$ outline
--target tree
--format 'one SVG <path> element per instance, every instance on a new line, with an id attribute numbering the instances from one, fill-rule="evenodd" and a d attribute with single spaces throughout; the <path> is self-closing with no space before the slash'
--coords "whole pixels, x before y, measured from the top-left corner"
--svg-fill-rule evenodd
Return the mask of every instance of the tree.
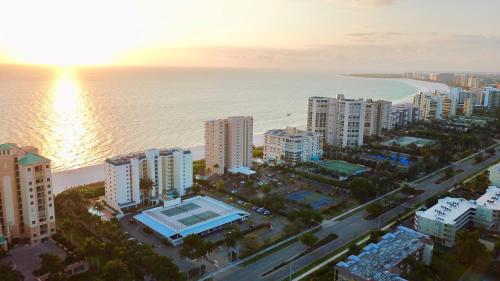
<path id="1" fill-rule="evenodd" d="M 316 212 L 312 210 L 303 210 L 298 212 L 297 212 L 296 216 L 300 218 L 301 218 L 302 223 L 303 223 L 308 226 L 311 226 L 321 222 L 322 221 L 322 217 L 321 213 Z"/>
<path id="2" fill-rule="evenodd" d="M 105 244 L 95 238 L 91 237 L 88 237 L 84 242 L 80 250 L 85 256 L 92 257 L 95 261 L 97 271 L 100 271 L 100 264 L 101 256 L 104 252 Z"/>
<path id="3" fill-rule="evenodd" d="M 41 264 L 39 269 L 35 271 L 36 275 L 41 275 L 47 273 L 49 273 L 49 280 L 64 280 L 64 269 L 65 267 L 63 262 L 61 258 L 58 256 L 54 254 L 50 253 L 45 253 L 40 255 L 41 260 Z"/>
<path id="4" fill-rule="evenodd" d="M 184 258 L 188 258 L 192 260 L 200 260 L 201 258 L 205 258 L 213 251 L 214 247 L 213 243 L 209 241 L 203 239 L 198 235 L 192 234 L 185 237 L 181 248 L 179 254 Z"/>
<path id="5" fill-rule="evenodd" d="M 224 181 L 221 179 L 220 179 L 216 181 L 216 188 L 219 192 L 220 191 L 224 188 Z"/>
<path id="6" fill-rule="evenodd" d="M 129 272 L 125 263 L 118 259 L 113 259 L 109 261 L 103 266 L 103 276 L 105 281 L 125 281 L 132 280 L 131 276 Z"/>
<path id="7" fill-rule="evenodd" d="M 307 232 L 300 236 L 299 240 L 305 245 L 310 248 L 311 247 L 317 243 L 318 239 L 313 233 L 309 232 Z"/>
<path id="8" fill-rule="evenodd" d="M 355 199 L 362 202 L 366 201 L 371 198 L 375 196 L 377 192 L 375 187 L 371 181 L 366 178 L 362 177 L 358 177 L 354 179 L 349 183 L 349 187 Z"/>
<path id="9" fill-rule="evenodd" d="M 370 216 L 374 217 L 380 215 L 384 210 L 384 208 L 381 203 L 377 202 L 370 204 L 366 209 Z"/>
<path id="10" fill-rule="evenodd" d="M 224 243 L 228 249 L 235 248 L 236 248 L 237 252 L 236 257 L 237 259 L 239 255 L 239 241 L 243 239 L 243 235 L 237 225 L 231 225 L 226 228 L 224 235 Z M 231 256 L 232 258 L 232 253 Z"/>
<path id="11" fill-rule="evenodd" d="M 140 189 L 142 193 L 142 200 L 143 202 L 146 197 L 148 201 L 149 200 L 150 194 L 154 185 L 153 181 L 151 179 L 147 178 L 141 178 L 139 184 Z"/>
<path id="12" fill-rule="evenodd" d="M 261 187 L 262 192 L 266 193 L 267 195 L 271 190 L 271 186 L 268 184 L 263 184 Z"/>
<path id="13" fill-rule="evenodd" d="M 489 255 L 484 245 L 479 242 L 480 234 L 479 230 L 474 230 L 472 231 L 468 230 L 459 232 L 456 236 L 456 242 L 457 260 L 461 263 L 465 265 L 471 265 L 485 259 L 489 258 Z"/>
<path id="14" fill-rule="evenodd" d="M 23 281 L 24 279 L 23 275 L 18 271 L 14 269 L 14 267 L 11 263 L 11 262 L 6 260 L 8 253 L 5 251 L 0 250 L 0 275 L 4 281 Z"/>
<path id="15" fill-rule="evenodd" d="M 101 213 L 104 211 L 105 207 L 103 203 L 99 200 L 96 200 L 93 205 L 93 209 L 98 212 Z"/>
<path id="16" fill-rule="evenodd" d="M 197 183 L 195 183 L 192 187 L 192 189 L 193 193 L 197 194 L 201 192 L 201 186 Z"/>

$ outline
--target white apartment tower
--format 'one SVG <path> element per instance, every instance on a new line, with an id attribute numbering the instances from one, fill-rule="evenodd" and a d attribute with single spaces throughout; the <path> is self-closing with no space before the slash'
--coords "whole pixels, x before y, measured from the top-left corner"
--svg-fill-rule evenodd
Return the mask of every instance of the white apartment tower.
<path id="1" fill-rule="evenodd" d="M 343 95 L 338 95 L 337 98 L 321 97 L 310 97 L 308 103 L 308 109 L 307 130 L 313 132 L 320 133 L 327 144 L 341 146 L 359 146 L 363 144 L 363 140 L 365 124 L 365 102 L 361 99 L 357 100 L 351 99 L 345 99 Z"/>
<path id="2" fill-rule="evenodd" d="M 106 159 L 104 164 L 105 172 L 105 199 L 107 203 L 115 209 L 120 211 L 135 207 L 139 204 L 146 202 L 155 204 L 167 195 L 172 195 L 181 196 L 185 194 L 186 189 L 191 187 L 193 183 L 193 174 L 192 165 L 193 159 L 191 151 L 178 148 L 171 149 L 149 149 L 143 152 L 117 156 Z M 141 190 L 141 179 L 147 179 L 151 180 L 153 184 L 150 190 Z"/>
<path id="3" fill-rule="evenodd" d="M 50 160 L 38 154 L 38 149 L 34 147 L 21 147 L 12 143 L 0 144 L 0 249 L 6 249 L 6 242 L 12 242 L 13 238 L 26 239 L 31 244 L 36 244 L 48 240 L 51 234 L 55 234 L 56 228 L 54 206 L 54 199 L 52 185 L 51 164 Z"/>
<path id="4" fill-rule="evenodd" d="M 218 119 L 205 122 L 204 128 L 205 142 L 205 157 L 208 174 L 224 174 L 225 170 L 243 167 L 249 167 L 252 161 L 253 131 L 253 117 L 249 116 L 235 116 L 224 119 Z"/>
<path id="5" fill-rule="evenodd" d="M 285 129 L 270 130 L 265 133 L 264 154 L 264 160 L 271 160 L 282 161 L 294 164 L 301 162 L 318 161 L 322 156 L 321 137 L 323 136 L 319 133 L 299 130 L 293 127 L 288 127 Z"/>
<path id="6" fill-rule="evenodd" d="M 452 117 L 456 114 L 456 109 L 457 101 L 454 95 L 442 93 L 436 91 L 431 93 L 426 93 L 420 92 L 414 95 L 412 101 L 414 105 L 419 109 L 420 115 L 420 120 L 428 121 Z"/>

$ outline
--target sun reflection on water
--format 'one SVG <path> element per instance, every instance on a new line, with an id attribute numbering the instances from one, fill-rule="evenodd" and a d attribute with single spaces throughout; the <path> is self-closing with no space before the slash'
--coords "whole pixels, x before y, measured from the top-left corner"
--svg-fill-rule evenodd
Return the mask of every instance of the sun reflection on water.
<path id="1" fill-rule="evenodd" d="M 89 151 L 89 143 L 95 138 L 95 130 L 92 128 L 91 115 L 87 99 L 74 74 L 71 70 L 61 70 L 51 89 L 48 102 L 49 112 L 48 116 L 50 125 L 49 131 L 45 143 L 44 152 L 52 158 L 56 171 L 59 167 L 68 168 L 78 167 L 87 162 L 93 157 Z"/>

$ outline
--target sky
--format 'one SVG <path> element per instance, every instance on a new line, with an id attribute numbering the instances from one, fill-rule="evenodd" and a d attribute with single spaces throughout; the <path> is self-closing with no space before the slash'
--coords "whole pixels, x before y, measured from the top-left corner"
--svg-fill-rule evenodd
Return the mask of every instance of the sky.
<path id="1" fill-rule="evenodd" d="M 13 64 L 82 65 L 128 65 L 267 68 L 320 69 L 357 72 L 448 71 L 498 71 L 500 63 L 500 0 L 255 0 L 147 0 L 137 1 L 119 0 L 46 0 L 42 1 L 0 0 L 0 63 Z"/>

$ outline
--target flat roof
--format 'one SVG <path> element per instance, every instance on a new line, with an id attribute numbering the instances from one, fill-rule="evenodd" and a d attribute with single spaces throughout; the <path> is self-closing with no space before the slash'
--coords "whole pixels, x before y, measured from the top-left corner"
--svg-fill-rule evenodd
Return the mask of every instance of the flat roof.
<path id="1" fill-rule="evenodd" d="M 476 200 L 476 204 L 480 206 L 487 207 L 485 208 L 496 210 L 500 210 L 500 188 L 495 186 L 489 186 L 485 193 L 481 197 Z"/>
<path id="2" fill-rule="evenodd" d="M 455 198 L 447 197 L 445 198 L 439 199 L 437 204 L 428 209 L 424 211 L 419 211 L 416 213 L 419 217 L 423 217 L 432 220 L 436 220 L 446 224 L 454 224 L 455 220 L 470 210 L 475 208 L 474 201 L 469 201 L 465 199 L 461 198 Z"/>
<path id="3" fill-rule="evenodd" d="M 231 173 L 235 174 L 239 174 L 238 173 L 249 176 L 255 174 L 256 172 L 252 170 L 248 167 L 244 166 L 240 166 L 242 167 L 239 167 L 227 170 Z"/>
<path id="4" fill-rule="evenodd" d="M 368 280 L 380 281 L 397 280 L 406 280 L 399 276 L 398 272 L 392 271 L 401 261 L 422 247 L 429 236 L 405 227 L 399 226 L 397 231 L 393 233 L 388 233 L 383 236 L 381 241 L 376 244 L 372 243 L 364 247 L 361 253 L 358 256 L 352 255 L 345 261 L 339 262 L 336 266 L 345 270 L 352 274 Z"/>
<path id="5" fill-rule="evenodd" d="M 105 160 L 106 162 L 116 166 L 119 165 L 129 164 L 131 159 L 137 159 L 141 160 L 146 158 L 145 150 L 140 152 L 136 152 L 122 155 L 118 155 L 107 159 Z M 163 149 L 158 149 L 159 155 L 162 156 L 169 156 L 173 154 L 173 152 L 178 151 L 183 151 L 184 154 L 188 154 L 192 152 L 189 150 L 185 150 L 181 148 L 165 148 Z M 153 150 L 155 149 L 150 149 Z"/>
<path id="6" fill-rule="evenodd" d="M 249 216 L 248 213 L 228 205 L 222 202 L 206 196 L 199 196 L 184 200 L 179 204 L 167 207 L 160 207 L 145 211 L 140 214 L 135 216 L 134 218 L 152 229 L 156 232 L 167 238 L 176 239 L 184 237 L 191 234 L 197 234 L 214 228 Z"/>

